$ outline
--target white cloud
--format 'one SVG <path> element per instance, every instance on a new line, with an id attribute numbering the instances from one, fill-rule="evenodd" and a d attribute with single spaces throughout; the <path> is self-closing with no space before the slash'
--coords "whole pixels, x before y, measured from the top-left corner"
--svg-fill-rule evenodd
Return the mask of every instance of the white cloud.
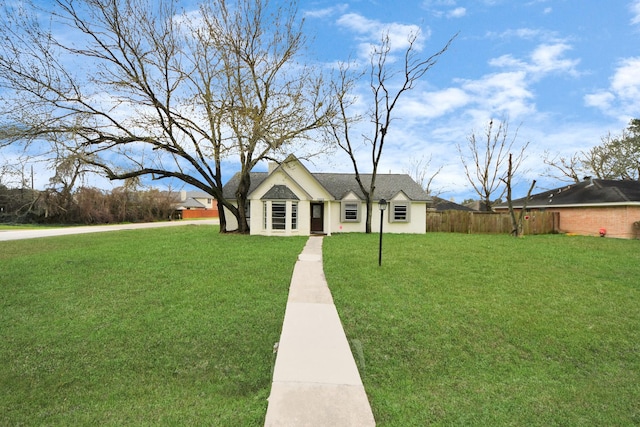
<path id="1" fill-rule="evenodd" d="M 555 72 L 563 72 L 573 76 L 578 75 L 576 68 L 580 61 L 576 59 L 568 59 L 564 57 L 564 53 L 572 48 L 564 43 L 558 43 L 554 44 L 543 44 L 537 47 L 529 56 L 529 62 L 515 58 L 511 55 L 504 55 L 489 61 L 490 65 L 503 68 L 509 68 L 526 72 L 534 79 L 538 79 L 547 74 Z"/>
<path id="2" fill-rule="evenodd" d="M 467 14 L 467 9 L 464 7 L 457 6 L 457 0 L 425 0 L 422 4 L 422 8 L 429 10 L 434 16 L 439 18 L 445 16 L 448 18 L 461 18 Z"/>
<path id="3" fill-rule="evenodd" d="M 471 101 L 471 97 L 463 90 L 459 88 L 447 88 L 442 90 L 433 92 L 423 92 L 412 97 L 405 99 L 398 105 L 397 116 L 400 117 L 409 118 L 420 120 L 437 118 L 442 116 L 466 105 Z"/>
<path id="4" fill-rule="evenodd" d="M 487 32 L 486 36 L 491 39 L 498 39 L 509 40 L 513 38 L 527 40 L 539 40 L 548 43 L 556 43 L 561 41 L 557 32 L 545 29 L 525 28 L 518 28 L 516 29 L 510 29 L 500 32 Z"/>
<path id="5" fill-rule="evenodd" d="M 341 14 L 345 12 L 349 8 L 348 4 L 340 4 L 322 9 L 310 10 L 304 12 L 304 17 L 317 18 L 326 18 L 332 16 L 336 14 Z"/>
<path id="6" fill-rule="evenodd" d="M 485 75 L 481 79 L 475 80 L 462 81 L 462 87 L 472 98 L 477 107 L 471 116 L 478 115 L 485 118 L 488 116 L 501 115 L 505 115 L 515 119 L 531 113 L 535 111 L 535 106 L 531 101 L 534 97 L 533 93 L 529 90 L 527 73 L 523 71 L 512 71 Z"/>
<path id="7" fill-rule="evenodd" d="M 637 100 L 640 99 L 640 57 L 635 57 L 622 60 L 619 64 L 610 80 L 610 85 L 608 89 L 597 91 L 584 97 L 585 105 L 595 107 L 610 115 L 617 116 L 636 116 L 640 115 L 640 107 Z"/>
<path id="8" fill-rule="evenodd" d="M 547 44 L 539 46 L 531 55 L 534 72 L 548 73 L 557 71 L 566 72 L 572 75 L 576 75 L 577 73 L 576 68 L 580 61 L 576 59 L 569 59 L 563 58 L 564 53 L 572 48 L 570 46 L 563 43 L 556 43 L 558 44 L 547 45 Z"/>
<path id="9" fill-rule="evenodd" d="M 631 12 L 633 15 L 631 21 L 632 25 L 640 24 L 640 0 L 635 0 L 630 4 L 630 8 Z"/>
<path id="10" fill-rule="evenodd" d="M 611 92 L 605 91 L 585 95 L 584 99 L 586 106 L 594 107 L 602 110 L 606 110 L 610 108 L 612 103 L 615 99 L 615 94 L 614 96 Z"/>
<path id="11" fill-rule="evenodd" d="M 448 12 L 447 15 L 450 18 L 459 18 L 465 16 L 467 11 L 466 8 L 462 7 L 458 7 Z"/>
<path id="12" fill-rule="evenodd" d="M 624 102 L 633 103 L 637 103 L 637 100 L 640 99 L 640 57 L 629 58 L 622 61 L 620 66 L 614 75 L 611 82 L 611 88 L 617 96 L 620 99 Z"/>
<path id="13" fill-rule="evenodd" d="M 368 58 L 374 46 L 379 46 L 383 36 L 388 34 L 391 53 L 407 49 L 409 45 L 409 39 L 411 35 L 418 35 L 413 47 L 418 51 L 421 50 L 425 39 L 429 34 L 422 31 L 419 26 L 396 23 L 386 23 L 376 20 L 372 20 L 356 13 L 349 13 L 341 16 L 337 21 L 338 25 L 358 34 L 358 39 L 360 40 L 359 53 L 361 57 Z"/>

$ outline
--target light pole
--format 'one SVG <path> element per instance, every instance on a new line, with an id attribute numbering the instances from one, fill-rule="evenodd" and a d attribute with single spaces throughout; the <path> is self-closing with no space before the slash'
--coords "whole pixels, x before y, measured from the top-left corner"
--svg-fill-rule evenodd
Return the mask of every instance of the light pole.
<path id="1" fill-rule="evenodd" d="M 379 266 L 381 266 L 382 258 L 382 247 L 383 225 L 383 221 L 384 211 L 386 210 L 387 206 L 387 201 L 384 199 L 380 199 L 378 205 L 379 205 L 380 213 L 380 223 L 379 244 Z"/>

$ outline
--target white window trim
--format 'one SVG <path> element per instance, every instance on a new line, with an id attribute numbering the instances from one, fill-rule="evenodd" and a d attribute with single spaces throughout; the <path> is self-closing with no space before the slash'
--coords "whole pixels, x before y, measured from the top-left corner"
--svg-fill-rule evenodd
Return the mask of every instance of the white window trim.
<path id="1" fill-rule="evenodd" d="M 341 222 L 346 223 L 357 223 L 361 221 L 361 207 L 362 203 L 358 200 L 341 200 Z M 355 204 L 356 208 L 356 219 L 347 219 L 346 217 L 347 205 L 351 204 Z"/>
<path id="2" fill-rule="evenodd" d="M 299 216 L 299 209 L 298 202 L 295 201 L 290 203 L 290 214 L 288 219 L 291 226 L 291 230 L 297 230 L 298 228 Z"/>

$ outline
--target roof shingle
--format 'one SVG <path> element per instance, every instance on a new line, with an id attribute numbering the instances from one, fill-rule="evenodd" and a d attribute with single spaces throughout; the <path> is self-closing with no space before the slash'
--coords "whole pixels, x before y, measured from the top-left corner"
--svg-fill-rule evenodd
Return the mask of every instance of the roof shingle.
<path id="1" fill-rule="evenodd" d="M 391 199 L 401 191 L 411 200 L 416 201 L 430 201 L 429 197 L 419 184 L 414 181 L 408 174 L 377 174 L 375 196 L 376 200 L 383 198 L 386 199 Z M 352 190 L 361 200 L 365 198 L 355 178 L 355 174 L 337 173 L 310 173 L 337 201 L 341 199 Z M 239 182 L 239 174 L 235 174 L 225 185 L 223 189 L 223 193 L 226 198 L 233 199 Z M 251 182 L 249 194 L 255 190 L 268 176 L 268 172 L 252 172 L 250 175 Z M 371 182 L 372 174 L 361 174 L 361 178 L 365 188 L 368 188 Z"/>
<path id="2" fill-rule="evenodd" d="M 624 203 L 635 202 L 640 203 L 640 181 L 624 180 L 610 180 L 588 179 L 579 183 L 569 185 L 533 195 L 529 199 L 526 207 L 535 208 L 574 205 L 590 205 L 608 203 Z M 513 207 L 522 207 L 525 198 L 521 198 L 513 201 Z M 505 207 L 507 203 L 503 203 L 499 207 Z"/>

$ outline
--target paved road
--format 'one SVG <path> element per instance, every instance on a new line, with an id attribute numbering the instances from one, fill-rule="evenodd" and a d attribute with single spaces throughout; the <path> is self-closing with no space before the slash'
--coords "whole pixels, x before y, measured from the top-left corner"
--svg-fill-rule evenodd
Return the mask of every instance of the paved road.
<path id="1" fill-rule="evenodd" d="M 220 223 L 218 219 L 212 219 L 210 220 L 188 220 L 160 222 L 133 224 L 102 225 L 98 226 L 84 226 L 72 227 L 50 228 L 45 228 L 25 230 L 0 230 L 0 241 L 4 241 L 26 239 L 77 234 L 81 234 L 112 231 L 163 227 L 187 225 L 211 225 Z"/>

